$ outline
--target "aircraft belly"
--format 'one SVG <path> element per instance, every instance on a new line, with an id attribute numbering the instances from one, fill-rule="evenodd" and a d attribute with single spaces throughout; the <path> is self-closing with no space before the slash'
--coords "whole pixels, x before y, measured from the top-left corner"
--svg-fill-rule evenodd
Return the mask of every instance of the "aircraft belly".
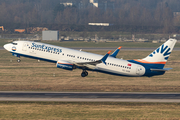
<path id="1" fill-rule="evenodd" d="M 102 71 L 112 74 L 116 74 L 124 76 L 135 76 L 135 77 L 139 76 L 143 76 L 145 73 L 145 68 L 143 66 L 136 64 L 132 64 L 131 69 L 127 68 L 123 68 L 114 66 L 114 67 L 101 64 L 99 66 L 98 64 L 96 69 Z"/>
<path id="2" fill-rule="evenodd" d="M 123 69 L 119 69 L 111 67 L 106 67 L 100 66 L 95 69 L 97 70 L 111 74 L 114 74 L 122 76 L 137 76 L 137 75 L 132 73 L 132 71 Z"/>
<path id="3" fill-rule="evenodd" d="M 102 72 L 105 72 L 110 74 L 114 74 L 122 76 L 134 76 L 129 73 L 123 72 L 124 71 L 119 71 L 111 69 L 101 68 L 99 67 L 96 69 Z"/>

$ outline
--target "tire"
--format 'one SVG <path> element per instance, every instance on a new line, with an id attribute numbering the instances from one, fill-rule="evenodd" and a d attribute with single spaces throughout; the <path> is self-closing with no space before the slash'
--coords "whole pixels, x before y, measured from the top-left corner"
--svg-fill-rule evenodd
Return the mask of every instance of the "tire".
<path id="1" fill-rule="evenodd" d="M 86 70 L 85 75 L 88 76 L 88 72 Z"/>
<path id="2" fill-rule="evenodd" d="M 16 61 L 19 63 L 22 61 L 19 59 Z"/>
<path id="3" fill-rule="evenodd" d="M 85 72 L 82 72 L 81 75 L 82 77 L 86 77 L 86 76 Z"/>

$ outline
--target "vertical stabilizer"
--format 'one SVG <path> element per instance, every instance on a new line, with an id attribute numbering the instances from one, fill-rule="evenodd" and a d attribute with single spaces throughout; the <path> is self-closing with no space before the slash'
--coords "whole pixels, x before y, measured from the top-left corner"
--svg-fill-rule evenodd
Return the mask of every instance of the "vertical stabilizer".
<path id="1" fill-rule="evenodd" d="M 150 65 L 157 68 L 163 68 L 167 61 L 173 49 L 175 44 L 177 41 L 178 40 L 173 39 L 169 39 L 169 40 L 164 43 L 164 44 L 159 47 L 149 55 L 145 58 L 139 60 L 135 60 L 142 63 L 152 64 Z"/>

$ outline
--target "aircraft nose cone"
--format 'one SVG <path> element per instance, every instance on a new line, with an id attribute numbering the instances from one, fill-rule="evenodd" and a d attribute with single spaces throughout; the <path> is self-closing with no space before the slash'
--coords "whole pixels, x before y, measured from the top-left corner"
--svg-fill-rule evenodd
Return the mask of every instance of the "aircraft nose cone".
<path id="1" fill-rule="evenodd" d="M 7 50 L 9 50 L 9 44 L 5 44 L 3 47 Z"/>

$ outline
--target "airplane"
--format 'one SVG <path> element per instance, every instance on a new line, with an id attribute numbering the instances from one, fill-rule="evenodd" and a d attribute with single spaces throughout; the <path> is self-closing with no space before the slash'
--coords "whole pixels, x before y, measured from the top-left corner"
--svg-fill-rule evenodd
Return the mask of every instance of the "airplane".
<path id="1" fill-rule="evenodd" d="M 104 56 L 92 53 L 86 52 L 80 50 L 76 50 L 58 46 L 43 43 L 39 42 L 29 41 L 15 41 L 11 43 L 5 44 L 4 47 L 6 50 L 12 53 L 12 55 L 18 57 L 18 62 L 20 62 L 20 56 L 22 56 L 36 59 L 40 60 L 44 60 L 50 62 L 56 63 L 56 67 L 72 71 L 73 70 L 77 68 L 82 70 L 81 76 L 84 77 L 88 76 L 88 72 L 86 71 L 94 71 L 115 75 L 120 76 L 135 77 L 139 77 L 143 76 L 150 77 L 158 75 L 163 75 L 164 73 L 173 68 L 164 68 L 165 65 L 172 51 L 177 40 L 173 39 L 169 39 L 163 44 L 146 57 L 142 59 L 126 60 L 121 59 L 117 58 L 116 57 L 121 48 L 121 47 L 117 48 L 110 56 L 111 51 L 107 52 Z"/>

